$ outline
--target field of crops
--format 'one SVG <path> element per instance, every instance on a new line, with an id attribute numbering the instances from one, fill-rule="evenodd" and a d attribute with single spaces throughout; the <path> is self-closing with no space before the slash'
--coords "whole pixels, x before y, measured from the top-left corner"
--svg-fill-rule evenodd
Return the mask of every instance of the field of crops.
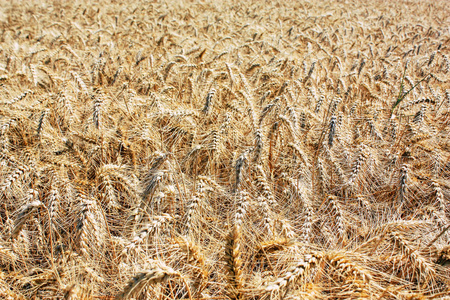
<path id="1" fill-rule="evenodd" d="M 0 1 L 0 299 L 203 299 L 260 300 L 279 299 L 450 299 L 450 28 L 450 5 L 448 1 L 239 1 L 235 0 L 213 1 Z"/>

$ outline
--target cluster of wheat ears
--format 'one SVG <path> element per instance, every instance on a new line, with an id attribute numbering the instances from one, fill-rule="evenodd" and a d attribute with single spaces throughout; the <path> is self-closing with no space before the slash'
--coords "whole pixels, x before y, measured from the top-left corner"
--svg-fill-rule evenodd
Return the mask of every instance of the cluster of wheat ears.
<path id="1" fill-rule="evenodd" d="M 0 1 L 0 299 L 286 299 L 449 299 L 450 287 L 450 200 L 450 10 L 447 1 L 329 1 L 314 4 L 302 1 L 76 1 Z"/>

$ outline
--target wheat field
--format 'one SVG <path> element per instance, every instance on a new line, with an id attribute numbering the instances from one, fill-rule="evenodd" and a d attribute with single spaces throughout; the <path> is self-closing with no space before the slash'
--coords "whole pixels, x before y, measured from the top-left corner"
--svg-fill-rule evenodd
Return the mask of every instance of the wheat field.
<path id="1" fill-rule="evenodd" d="M 0 1 L 0 299 L 203 299 L 260 300 L 279 299 L 450 299 L 450 6 L 448 1 L 282 1 L 86 1 Z"/>

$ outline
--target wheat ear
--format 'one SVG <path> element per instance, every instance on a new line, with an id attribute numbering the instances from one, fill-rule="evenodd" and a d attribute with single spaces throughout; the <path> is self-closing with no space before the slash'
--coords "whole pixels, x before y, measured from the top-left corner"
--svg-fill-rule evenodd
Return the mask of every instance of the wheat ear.
<path id="1" fill-rule="evenodd" d="M 138 273 L 131 279 L 122 292 L 116 296 L 116 300 L 123 299 L 128 299 L 134 295 L 137 295 L 141 291 L 148 285 L 154 285 L 162 282 L 166 280 L 171 277 L 181 277 L 180 273 L 175 271 L 161 262 L 156 262 L 152 267 L 152 268 Z"/>
<path id="2" fill-rule="evenodd" d="M 41 201 L 37 200 L 32 200 L 38 198 L 38 192 L 34 190 L 30 190 L 29 193 L 28 198 L 33 201 L 30 202 L 22 207 L 19 211 L 16 219 L 14 225 L 14 229 L 12 230 L 11 237 L 12 239 L 16 238 L 19 234 L 23 227 L 26 222 L 30 217 L 35 210 L 43 205 Z"/>
<path id="3" fill-rule="evenodd" d="M 240 243 L 241 235 L 239 226 L 234 226 L 232 230 L 227 237 L 227 242 L 225 250 L 225 258 L 227 266 L 228 272 L 228 278 L 229 289 L 228 294 L 229 298 L 235 300 L 242 299 L 241 291 L 243 286 L 242 269 L 242 265 L 240 249 L 241 245 Z"/>
<path id="4" fill-rule="evenodd" d="M 317 265 L 319 260 L 320 260 L 320 256 L 316 254 L 310 254 L 305 256 L 292 266 L 288 268 L 284 274 L 275 281 L 266 285 L 265 290 L 272 293 L 286 287 L 287 288 L 290 284 L 307 275 L 307 272 Z"/>

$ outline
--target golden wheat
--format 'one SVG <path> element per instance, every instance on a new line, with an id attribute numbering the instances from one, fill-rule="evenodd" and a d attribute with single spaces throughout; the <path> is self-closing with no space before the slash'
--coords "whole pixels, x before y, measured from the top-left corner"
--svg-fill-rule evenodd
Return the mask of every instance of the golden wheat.
<path id="1" fill-rule="evenodd" d="M 397 1 L 223 1 L 47 1 L 0 1 L 0 296 L 6 299 L 445 299 L 450 292 L 449 270 L 450 216 L 450 45 L 450 12 L 446 1 L 401 0 Z"/>

